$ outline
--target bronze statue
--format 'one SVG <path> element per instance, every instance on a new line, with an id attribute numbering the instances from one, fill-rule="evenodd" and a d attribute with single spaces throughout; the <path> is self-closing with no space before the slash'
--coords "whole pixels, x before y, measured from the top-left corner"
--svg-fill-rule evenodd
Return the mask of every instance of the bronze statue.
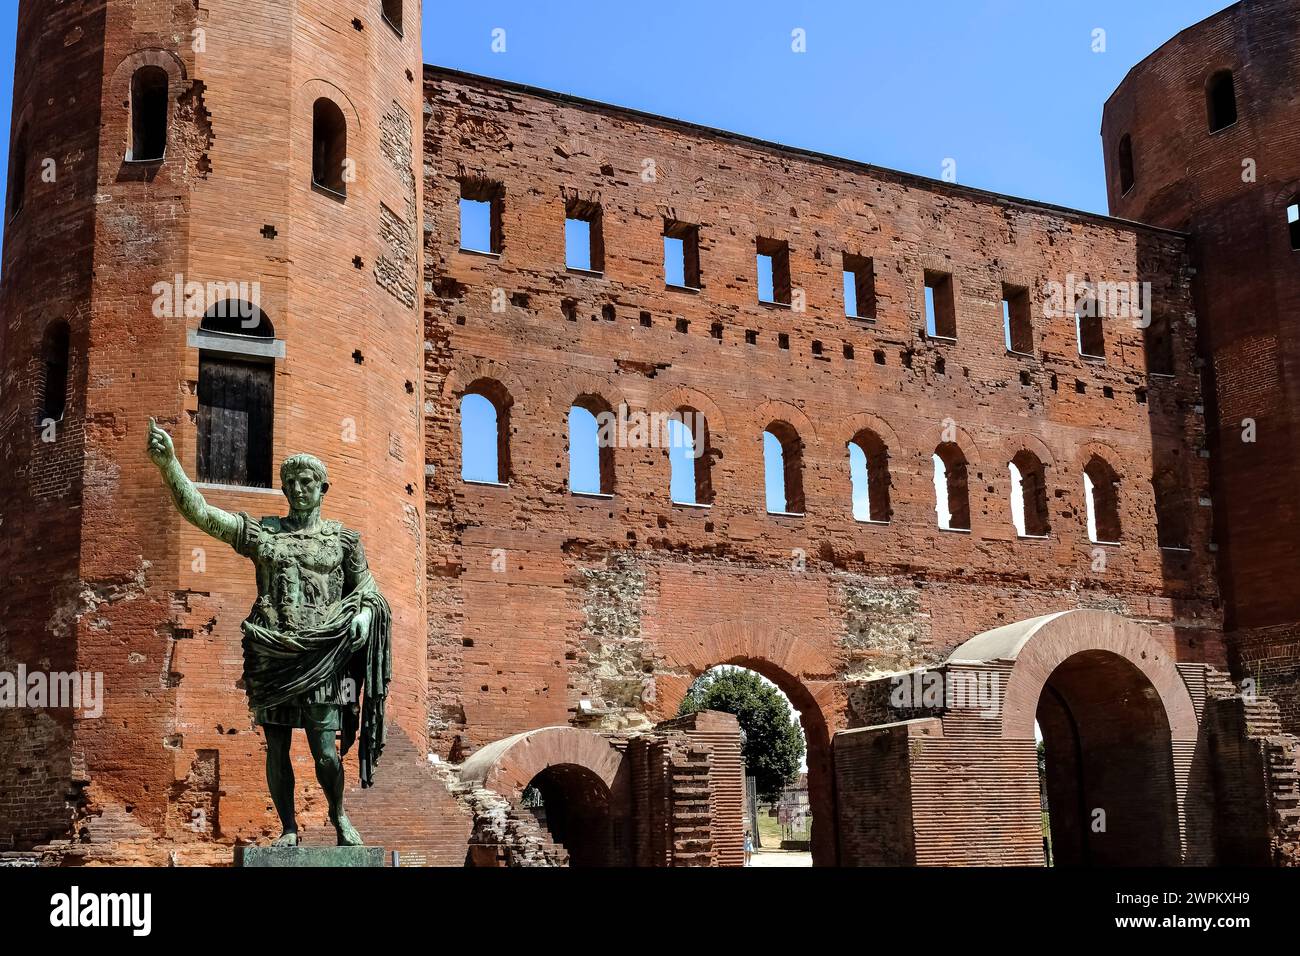
<path id="1" fill-rule="evenodd" d="M 258 597 L 243 625 L 244 682 L 254 720 L 262 726 L 266 737 L 268 787 L 284 831 L 272 846 L 298 846 L 290 749 L 293 727 L 304 728 L 340 846 L 362 846 L 362 839 L 343 812 L 344 772 L 335 736 L 341 733 L 343 756 L 358 737 L 361 786 L 372 786 L 374 768 L 383 749 L 385 703 L 391 675 L 391 614 L 369 570 L 358 533 L 320 517 L 322 500 L 329 487 L 325 466 L 313 456 L 301 454 L 285 459 L 280 468 L 281 485 L 289 504 L 289 516 L 255 519 L 244 513 L 232 514 L 209 505 L 179 465 L 170 436 L 150 418 L 147 452 L 162 474 L 178 510 L 192 524 L 251 560 L 256 568 Z"/>

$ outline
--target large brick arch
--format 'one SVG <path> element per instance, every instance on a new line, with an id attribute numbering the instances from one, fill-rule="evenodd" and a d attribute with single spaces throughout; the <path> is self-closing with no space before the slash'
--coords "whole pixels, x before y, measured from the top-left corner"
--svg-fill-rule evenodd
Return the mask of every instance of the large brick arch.
<path id="1" fill-rule="evenodd" d="M 777 685 L 799 712 L 807 746 L 809 797 L 813 815 L 812 851 L 815 865 L 834 865 L 837 846 L 830 741 L 830 734 L 841 724 L 837 717 L 838 683 L 828 677 L 835 670 L 825 651 L 791 631 L 730 621 L 701 630 L 692 639 L 674 645 L 672 659 L 664 662 L 673 672 L 657 674 L 658 705 L 663 716 L 674 716 L 692 681 L 715 665 L 734 665 L 753 670 Z"/>
<path id="2" fill-rule="evenodd" d="M 611 793 L 611 805 L 628 795 L 629 779 L 623 756 L 602 737 L 592 732 L 564 726 L 556 726 L 529 731 L 496 741 L 479 749 L 461 767 L 461 778 L 464 782 L 479 784 L 509 799 L 518 799 L 531 781 L 548 768 L 558 766 L 577 766 L 589 771 L 601 780 Z"/>
<path id="3" fill-rule="evenodd" d="M 1034 764 L 1036 722 L 1044 747 L 1043 782 L 1050 810 L 1053 856 L 1057 865 L 1174 865 L 1184 860 L 1188 851 L 1187 788 L 1196 754 L 1198 723 L 1191 697 L 1171 655 L 1141 626 L 1118 615 L 1098 610 L 1074 610 L 1026 620 L 978 635 L 955 650 L 948 661 L 953 666 L 982 664 L 1006 674 L 1000 717 L 1000 738 L 1021 752 L 1020 772 L 1029 775 Z M 1035 816 L 1041 811 L 1037 800 L 1025 811 Z"/>
<path id="4" fill-rule="evenodd" d="M 1086 651 L 1103 651 L 1122 658 L 1139 670 L 1155 690 L 1167 716 L 1172 741 L 1194 743 L 1198 736 L 1198 724 L 1192 699 L 1170 652 L 1156 642 L 1142 626 L 1109 611 L 1078 609 L 1027 619 L 977 635 L 953 650 L 948 662 L 974 662 L 989 663 L 1000 660 L 1014 661 L 1003 698 L 1000 736 L 1005 739 L 1033 739 L 1037 704 L 1051 674 L 1070 657 Z"/>

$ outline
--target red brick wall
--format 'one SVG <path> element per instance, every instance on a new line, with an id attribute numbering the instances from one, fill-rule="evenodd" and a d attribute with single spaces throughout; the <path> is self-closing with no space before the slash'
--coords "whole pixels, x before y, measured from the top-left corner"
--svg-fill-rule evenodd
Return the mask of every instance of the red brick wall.
<path id="1" fill-rule="evenodd" d="M 528 727 L 564 721 L 579 711 L 614 728 L 647 713 L 671 717 L 691 680 L 714 663 L 735 662 L 760 670 L 794 699 L 809 740 L 813 813 L 833 819 L 829 735 L 846 724 L 845 681 L 937 660 L 972 634 L 1019 618 L 1086 605 L 1153 621 L 1156 638 L 1181 659 L 1223 661 L 1209 533 L 1206 468 L 1186 245 L 1180 236 L 769 145 L 583 101 L 428 67 L 426 385 L 428 394 L 430 675 L 436 747 L 455 755 Z M 568 492 L 567 412 L 584 393 L 639 412 L 699 408 L 709 417 L 714 501 L 708 510 L 670 503 L 668 462 L 662 448 L 616 448 L 613 498 L 578 497 Z M 1117 319 L 1106 325 L 1107 362 L 1079 359 L 1072 319 L 1042 317 L 1047 282 L 1148 279 L 1173 319 L 1177 375 L 1150 380 L 1139 330 Z M 483 379 L 509 394 L 509 487 L 461 482 L 459 400 Z M 773 420 L 789 422 L 804 440 L 805 516 L 771 516 L 764 511 L 761 432 Z M 867 426 L 888 446 L 892 521 L 885 526 L 852 520 L 845 442 Z M 970 462 L 971 534 L 936 529 L 930 457 L 949 418 Z M 498 257 L 459 252 L 458 200 L 462 176 L 502 184 L 504 249 Z M 1010 522 L 1008 460 L 1025 447 L 1046 462 L 1051 537 L 1017 540 Z M 1081 471 L 1096 452 L 1120 472 L 1121 545 L 1099 550 L 1086 539 Z M 576 195 L 602 204 L 606 270 L 598 277 L 564 269 L 565 197 Z M 756 302 L 755 237 L 788 240 L 794 285 L 807 295 L 804 312 Z M 703 291 L 665 289 L 661 237 L 665 218 L 700 225 Z M 1189 552 L 1157 549 L 1151 474 L 1167 466 L 1178 475 L 1191 536 Z M 946 345 L 923 337 L 922 277 L 928 268 L 955 274 L 959 339 Z M 839 262 L 844 251 L 874 257 L 878 308 L 873 324 L 844 319 Z M 1033 356 L 1008 355 L 1002 343 L 1001 283 L 1030 287 L 1035 311 Z M 823 827 L 822 859 L 834 858 L 833 833 Z"/>
<path id="2" fill-rule="evenodd" d="M 1234 677 L 1257 677 L 1261 692 L 1278 698 L 1288 730 L 1300 729 L 1295 693 L 1300 681 L 1300 595 L 1292 585 L 1296 539 L 1300 532 L 1300 501 L 1294 491 L 1300 479 L 1300 377 L 1300 272 L 1289 242 L 1285 208 L 1300 188 L 1300 131 L 1296 123 L 1295 75 L 1300 68 L 1300 4 L 1293 0 L 1247 0 L 1184 31 L 1134 67 L 1106 104 L 1103 122 L 1111 211 L 1121 216 L 1190 231 L 1196 269 L 1195 289 L 1202 351 L 1215 386 L 1209 395 L 1215 510 Z M 1210 134 L 1205 93 L 1209 77 L 1224 68 L 1233 71 L 1237 110 L 1236 124 Z M 1119 140 L 1126 133 L 1132 137 L 1135 181 L 1127 195 L 1120 192 L 1117 153 Z M 1243 442 L 1244 420 L 1254 420 L 1255 442 Z"/>
<path id="3" fill-rule="evenodd" d="M 153 285 L 181 273 L 184 280 L 261 283 L 261 304 L 286 348 L 275 370 L 275 459 L 300 450 L 317 453 L 331 470 L 326 515 L 361 530 L 372 568 L 394 610 L 395 674 L 389 714 L 422 752 L 427 733 L 420 384 L 420 37 L 418 4 L 408 4 L 404 39 L 383 23 L 376 8 L 354 29 L 355 11 L 327 2 L 300 2 L 287 17 L 282 6 L 249 0 L 211 0 L 198 9 L 161 0 L 107 0 L 101 3 L 23 3 L 15 119 L 32 116 L 33 156 L 58 160 L 56 184 L 31 183 L 27 208 L 6 232 L 3 298 L 6 303 L 4 445 L 14 459 L 2 478 L 6 575 L 32 568 L 30 601 L 21 584 L 5 593 L 26 609 L 11 615 L 1 658 L 49 668 L 76 666 L 105 674 L 105 717 L 78 722 L 70 756 L 56 718 L 39 717 L 47 762 L 5 754 L 2 793 L 22 791 L 7 775 L 37 782 L 44 795 L 19 833 L 40 838 L 34 822 L 52 822 L 75 777 L 86 777 L 86 835 L 120 816 L 177 840 L 261 836 L 275 827 L 264 793 L 262 741 L 250 723 L 242 687 L 239 625 L 256 595 L 251 566 L 179 519 L 144 451 L 144 427 L 151 414 L 172 431 L 182 463 L 194 475 L 198 353 L 186 341 L 198 318 L 155 317 Z M 170 127 L 165 162 L 150 168 L 125 165 L 129 76 L 140 63 L 161 64 L 170 76 Z M 34 379 L 39 338 L 48 317 L 66 317 L 72 325 L 72 386 L 60 441 L 50 448 L 35 443 Z M 310 189 L 312 99 L 328 94 L 345 104 L 356 178 L 343 205 Z M 206 489 L 212 504 L 261 516 L 285 510 L 279 493 Z M 216 793 L 221 806 L 196 831 L 187 809 Z M 404 235 L 384 207 L 406 220 Z"/>

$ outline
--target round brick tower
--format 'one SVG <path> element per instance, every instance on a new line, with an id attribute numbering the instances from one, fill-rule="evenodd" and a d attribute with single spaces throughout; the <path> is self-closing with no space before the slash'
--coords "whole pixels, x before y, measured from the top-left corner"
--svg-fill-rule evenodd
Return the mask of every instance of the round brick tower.
<path id="1" fill-rule="evenodd" d="M 70 838 L 88 855 L 99 845 L 202 848 L 270 831 L 261 735 L 250 721 L 241 681 L 240 624 L 256 595 L 251 565 L 179 518 L 143 448 L 149 415 L 173 433 L 180 461 L 213 505 L 258 516 L 284 514 L 277 464 L 288 454 L 307 450 L 325 460 L 332 481 L 324 514 L 360 531 L 372 568 L 394 611 L 394 684 L 389 698 L 391 766 L 422 754 L 427 733 L 422 421 L 420 0 L 204 0 L 200 5 L 162 0 L 21 0 L 3 270 L 0 405 L 0 570 L 0 670 L 103 674 L 102 714 L 28 707 L 0 710 L 0 848 Z M 300 806 L 319 812 L 309 760 L 298 769 Z"/>
<path id="2" fill-rule="evenodd" d="M 1181 32 L 1132 69 L 1106 104 L 1102 126 L 1110 209 L 1114 215 L 1187 231 L 1192 236 L 1201 356 L 1206 365 L 1212 442 L 1216 530 L 1234 676 L 1257 679 L 1257 689 L 1279 701 L 1285 729 L 1300 733 L 1300 591 L 1294 584 L 1300 537 L 1300 247 L 1300 31 L 1300 0 L 1245 0 Z"/>

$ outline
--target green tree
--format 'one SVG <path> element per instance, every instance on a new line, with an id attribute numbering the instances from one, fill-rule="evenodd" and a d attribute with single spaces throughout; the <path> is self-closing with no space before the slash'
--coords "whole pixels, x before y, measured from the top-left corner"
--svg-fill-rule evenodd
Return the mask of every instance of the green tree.
<path id="1" fill-rule="evenodd" d="M 805 744 L 802 731 L 786 699 L 777 689 L 754 672 L 739 667 L 720 667 L 704 673 L 691 685 L 679 709 L 679 716 L 707 709 L 736 715 L 744 737 L 743 757 L 747 773 L 755 777 L 759 800 L 770 802 L 777 800 L 784 789 L 796 780 L 805 752 Z"/>

